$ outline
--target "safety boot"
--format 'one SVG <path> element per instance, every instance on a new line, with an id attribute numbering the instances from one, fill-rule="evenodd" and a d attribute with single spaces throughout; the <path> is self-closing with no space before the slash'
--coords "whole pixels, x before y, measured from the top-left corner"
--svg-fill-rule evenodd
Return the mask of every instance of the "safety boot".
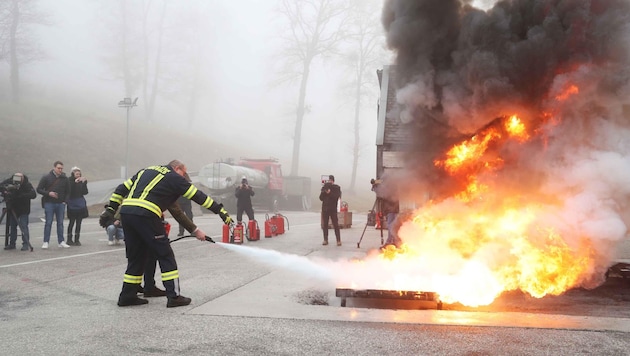
<path id="1" fill-rule="evenodd" d="M 161 297 L 166 296 L 166 291 L 154 286 L 155 287 L 150 288 L 146 288 L 143 290 L 143 294 L 145 298 L 154 297 Z"/>
<path id="2" fill-rule="evenodd" d="M 168 308 L 183 306 L 189 305 L 191 302 L 191 298 L 189 298 L 179 295 L 180 296 L 172 297 L 168 297 L 167 305 L 167 309 Z"/>
<path id="3" fill-rule="evenodd" d="M 117 305 L 121 307 L 127 306 L 131 306 L 147 304 L 148 300 L 137 297 L 136 293 L 138 289 L 138 285 L 124 282 L 123 287 L 119 296 Z"/>

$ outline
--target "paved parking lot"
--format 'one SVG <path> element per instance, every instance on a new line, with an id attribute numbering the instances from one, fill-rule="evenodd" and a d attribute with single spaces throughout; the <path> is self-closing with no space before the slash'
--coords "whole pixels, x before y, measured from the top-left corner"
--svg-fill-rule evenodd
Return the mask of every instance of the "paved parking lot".
<path id="1" fill-rule="evenodd" d="M 239 246 L 206 243 L 189 238 L 173 243 L 180 270 L 182 294 L 193 299 L 190 306 L 167 309 L 165 298 L 152 298 L 148 305 L 120 309 L 116 304 L 126 263 L 123 246 L 107 246 L 105 234 L 95 218 L 85 220 L 81 240 L 84 246 L 61 249 L 53 243 L 49 250 L 41 250 L 43 223 L 34 220 L 31 224 L 34 252 L 0 251 L 0 331 L 3 336 L 3 354 L 38 355 L 118 355 L 125 354 L 198 355 L 205 354 L 228 355 L 330 355 L 334 354 L 385 355 L 434 354 L 457 355 L 520 355 L 585 354 L 626 355 L 629 345 L 630 320 L 622 317 L 600 317 L 546 313 L 482 312 L 426 309 L 422 310 L 340 307 L 340 298 L 334 297 L 334 286 L 326 286 L 315 261 L 339 261 L 364 256 L 369 250 L 380 245 L 379 232 L 368 227 L 360 248 L 356 248 L 367 217 L 355 213 L 352 228 L 342 230 L 343 246 L 322 246 L 317 212 L 286 212 L 290 228 L 284 235 L 248 242 Z M 211 214 L 195 217 L 195 222 L 219 242 L 221 227 L 220 218 Z M 317 305 L 312 301 L 323 301 L 325 305 Z"/>

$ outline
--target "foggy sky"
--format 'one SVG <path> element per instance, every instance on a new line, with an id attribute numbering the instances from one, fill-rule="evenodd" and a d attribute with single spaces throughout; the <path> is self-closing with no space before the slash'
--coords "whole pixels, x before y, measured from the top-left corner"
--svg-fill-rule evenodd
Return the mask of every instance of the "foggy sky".
<path id="1" fill-rule="evenodd" d="M 238 2 L 216 0 L 201 2 L 207 11 L 203 23 L 205 33 L 201 35 L 207 41 L 208 61 L 204 76 L 211 79 L 200 108 L 199 122 L 192 128 L 194 132 L 219 142 L 249 147 L 250 157 L 263 158 L 274 156 L 280 159 L 286 173 L 290 171 L 291 147 L 298 88 L 296 84 L 282 87 L 271 87 L 275 76 L 272 59 L 277 47 L 275 32 L 279 31 L 282 20 L 273 11 L 276 2 L 251 0 Z M 40 2 L 42 8 L 51 18 L 51 26 L 40 27 L 36 30 L 48 59 L 23 66 L 21 74 L 26 94 L 36 95 L 40 100 L 48 100 L 59 103 L 77 103 L 76 107 L 85 106 L 91 115 L 104 117 L 124 126 L 124 112 L 116 105 L 125 95 L 121 81 L 114 78 L 106 63 L 108 49 L 104 42 L 116 19 L 111 9 L 117 6 L 113 1 L 56 0 Z M 317 64 L 313 67 L 307 98 L 310 111 L 304 122 L 300 167 L 302 175 L 311 175 L 316 182 L 320 174 L 335 174 L 344 186 L 350 178 L 352 134 L 352 107 L 338 91 L 340 75 L 337 66 Z M 359 164 L 359 179 L 368 183 L 375 170 L 376 100 L 363 108 L 362 145 L 364 151 Z M 159 98 L 157 124 L 178 129 L 186 111 L 186 103 L 171 101 L 167 95 Z M 179 35 L 175 35 L 176 19 L 184 12 L 183 8 L 192 4 L 169 3 L 169 26 L 173 31 L 167 42 L 176 47 Z M 141 120 L 144 114 L 142 105 L 132 110 L 132 120 Z M 7 79 L 8 71 L 6 64 L 1 64 L 0 75 Z M 146 100 L 140 93 L 132 93 L 141 103 Z M 239 159 L 239 155 L 226 152 L 223 156 Z M 139 21 L 131 12 L 130 21 Z M 153 2 L 155 10 L 162 2 Z M 376 73 L 373 84 L 378 85 Z M 324 157 L 337 157 L 333 161 Z"/>

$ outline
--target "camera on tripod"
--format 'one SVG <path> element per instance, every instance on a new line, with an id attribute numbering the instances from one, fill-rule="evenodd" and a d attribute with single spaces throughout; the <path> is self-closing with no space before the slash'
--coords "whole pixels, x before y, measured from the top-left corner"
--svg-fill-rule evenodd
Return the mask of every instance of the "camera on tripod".
<path id="1" fill-rule="evenodd" d="M 6 202 L 10 201 L 13 196 L 13 195 L 19 188 L 20 187 L 14 184 L 7 184 L 9 183 L 0 185 L 0 196 L 2 197 L 3 201 L 7 201 Z"/>
<path id="2" fill-rule="evenodd" d="M 372 186 L 371 190 L 374 191 L 382 182 L 382 180 L 380 179 L 371 179 L 370 182 Z"/>

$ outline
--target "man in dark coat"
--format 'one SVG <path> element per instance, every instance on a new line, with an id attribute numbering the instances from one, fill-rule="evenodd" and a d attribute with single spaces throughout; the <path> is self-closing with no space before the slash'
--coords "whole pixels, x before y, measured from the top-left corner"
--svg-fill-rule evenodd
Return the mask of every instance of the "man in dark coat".
<path id="1" fill-rule="evenodd" d="M 63 223 L 65 212 L 65 204 L 69 188 L 69 182 L 67 177 L 63 171 L 64 165 L 60 160 L 53 163 L 53 169 L 47 174 L 42 177 L 37 187 L 37 192 L 42 195 L 42 202 L 45 213 L 44 242 L 41 249 L 48 249 L 52 226 L 53 218 L 56 217 L 57 232 L 57 236 L 59 247 L 66 248 L 70 247 L 64 240 L 64 228 Z"/>
<path id="2" fill-rule="evenodd" d="M 339 185 L 334 184 L 335 179 L 333 175 L 329 175 L 329 179 L 321 189 L 319 198 L 322 202 L 321 217 L 321 226 L 323 230 L 323 236 L 324 238 L 323 245 L 328 245 L 328 224 L 329 218 L 332 222 L 337 242 L 337 246 L 341 246 L 340 231 L 338 220 L 337 207 L 338 201 L 341 197 L 341 190 Z"/>
<path id="3" fill-rule="evenodd" d="M 3 249 L 8 250 L 12 250 L 16 248 L 17 232 L 18 225 L 22 234 L 22 251 L 27 251 L 31 248 L 28 224 L 31 200 L 36 198 L 36 191 L 25 175 L 18 172 L 11 177 L 0 183 L 3 190 L 2 194 L 6 202 L 7 214 L 7 224 L 9 228 L 9 233 L 10 237 L 9 244 Z"/>
<path id="4" fill-rule="evenodd" d="M 253 188 L 248 184 L 248 180 L 246 178 L 242 178 L 241 184 L 235 190 L 235 195 L 237 199 L 237 223 L 242 223 L 242 216 L 244 211 L 247 215 L 249 220 L 254 220 L 254 213 L 252 205 L 251 197 L 255 195 Z"/>

